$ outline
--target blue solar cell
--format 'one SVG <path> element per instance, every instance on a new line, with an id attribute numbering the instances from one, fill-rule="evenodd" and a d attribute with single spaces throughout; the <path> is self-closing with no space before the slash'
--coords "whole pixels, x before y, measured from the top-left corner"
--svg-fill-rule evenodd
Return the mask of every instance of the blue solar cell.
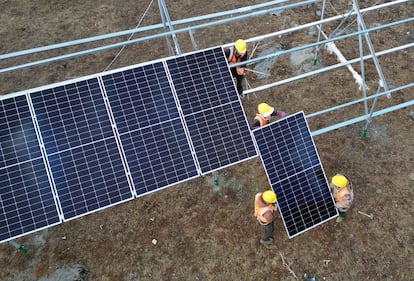
<path id="1" fill-rule="evenodd" d="M 66 220 L 83 215 L 133 198 L 121 157 L 97 77 L 91 79 L 37 92 L 30 94 L 49 162 L 62 211 Z"/>
<path id="2" fill-rule="evenodd" d="M 27 103 L 26 96 L 20 96 L 4 100 L 0 100 L 0 168 L 37 158 L 42 156 L 28 104 Z"/>
<path id="3" fill-rule="evenodd" d="M 112 111 L 115 118 L 118 130 L 120 134 L 128 132 L 179 117 L 177 108 L 166 73 L 163 66 L 162 62 L 151 64 L 124 71 L 106 75 L 105 74 L 102 78 L 107 95 L 110 102 Z"/>
<path id="4" fill-rule="evenodd" d="M 200 168 L 203 174 L 244 160 L 256 156 L 256 152 L 245 115 L 243 111 L 222 48 L 215 48 L 171 59 L 166 61 L 180 105 L 184 115 L 184 120 L 190 136 Z"/>
<path id="5" fill-rule="evenodd" d="M 195 165 L 178 110 L 163 64 L 162 62 L 151 65 L 147 65 L 124 71 L 103 76 L 102 79 L 121 140 L 130 172 L 134 182 L 136 194 L 140 195 L 198 176 L 198 172 Z"/>
<path id="6" fill-rule="evenodd" d="M 337 211 L 324 174 L 323 169 L 303 113 L 301 112 L 290 116 L 254 131 L 254 134 L 269 181 L 278 198 L 278 204 L 286 230 L 290 238 L 291 238 L 332 218 L 337 216 Z"/>
<path id="7" fill-rule="evenodd" d="M 107 112 L 99 84 L 97 78 L 91 79 L 36 92 L 30 94 L 47 153 L 50 154 L 65 150 L 109 137 L 113 137 L 112 127 Z"/>
<path id="8" fill-rule="evenodd" d="M 233 101 L 238 101 L 238 96 L 233 83 L 223 51 L 220 47 L 196 53 L 167 60 L 168 67 L 180 104 L 185 115 L 205 110 L 210 108 L 227 104 Z"/>
<path id="9" fill-rule="evenodd" d="M 118 149 L 115 138 L 109 138 L 95 142 L 48 156 L 59 200 L 65 220 L 71 219 L 133 198 L 132 194 Z"/>
<path id="10" fill-rule="evenodd" d="M 219 107 L 192 114 L 185 117 L 186 122 L 202 173 L 206 173 L 213 170 L 256 156 L 256 153 L 249 129 L 244 126 L 246 122 L 242 108 L 237 104 Z"/>
<path id="11" fill-rule="evenodd" d="M 288 233 L 292 236 L 327 220 L 337 215 L 336 209 L 326 182 L 321 165 L 318 165 L 314 167 L 303 171 L 281 181 L 273 186 L 274 189 L 278 196 L 278 203 L 285 222 Z"/>
<path id="12" fill-rule="evenodd" d="M 176 183 L 194 177 L 198 176 L 198 174 L 181 121 L 177 118 L 172 120 L 164 122 L 125 134 L 120 135 L 127 160 L 134 183 L 137 195 L 141 195 Z"/>
<path id="13" fill-rule="evenodd" d="M 315 149 L 308 149 L 314 147 L 311 135 L 309 134 L 306 122 L 300 119 L 299 115 L 290 117 L 290 122 L 284 122 L 284 121 L 272 123 L 272 125 L 261 132 L 255 133 L 256 139 L 261 138 L 261 142 L 266 141 L 266 145 L 272 148 L 263 153 L 264 165 L 266 166 L 269 177 L 273 182 L 278 182 L 292 174 L 297 173 L 313 166 L 319 164 L 319 158 Z M 274 154 L 276 153 L 281 156 L 277 158 L 267 157 L 270 154 Z M 267 139 L 263 134 L 272 135 L 272 138 Z"/>
<path id="14" fill-rule="evenodd" d="M 7 240 L 17 237 L 29 232 L 37 230 L 60 223 L 57 207 L 55 202 L 43 159 L 39 158 L 8 166 L 0 168 L 0 243 Z"/>

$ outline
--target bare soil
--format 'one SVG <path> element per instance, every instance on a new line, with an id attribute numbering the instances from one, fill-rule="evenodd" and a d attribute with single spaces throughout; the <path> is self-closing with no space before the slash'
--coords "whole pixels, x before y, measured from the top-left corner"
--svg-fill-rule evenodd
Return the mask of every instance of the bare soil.
<path id="1" fill-rule="evenodd" d="M 408 177 L 414 170 L 414 122 L 411 107 L 374 118 L 365 138 L 361 137 L 365 123 L 358 123 L 314 137 L 327 177 L 343 172 L 352 180 L 355 190 L 355 202 L 345 221 L 339 225 L 333 220 L 292 239 L 288 239 L 281 220 L 276 221 L 275 244 L 264 248 L 259 242 L 262 230 L 253 217 L 253 199 L 255 194 L 269 187 L 261 161 L 257 158 L 218 171 L 219 187 L 214 188 L 212 175 L 207 175 L 87 216 L 17 239 L 30 250 L 25 255 L 6 244 L 0 245 L 0 280 L 37 280 L 61 268 L 80 263 L 87 268 L 86 280 L 300 280 L 305 272 L 319 280 L 413 280 L 414 251 L 413 210 L 414 181 Z M 65 1 L 61 0 L 37 1 L 0 1 L 1 54 L 135 28 L 151 1 Z M 242 100 L 249 121 L 253 119 L 258 102 L 266 102 L 288 113 L 303 111 L 308 114 L 360 98 L 362 94 L 348 70 L 339 69 L 253 94 Z M 0 94 L 6 94 L 104 71 L 120 49 L 106 51 L 0 75 Z M 285 11 L 279 16 L 269 14 L 232 24 L 195 31 L 194 37 L 199 49 L 228 43 L 240 37 L 251 38 L 317 20 L 316 11 L 322 9 L 320 4 Z M 222 11 L 255 4 L 261 1 L 208 1 L 170 0 L 166 2 L 172 20 Z M 413 83 L 414 50 L 408 49 L 378 58 L 386 80 L 396 86 Z M 166 42 L 163 38 L 127 46 L 113 65 L 112 69 L 169 56 Z M 414 26 L 410 23 L 371 33 L 371 39 L 377 52 L 413 41 Z M 364 15 L 367 28 L 414 16 L 414 1 L 403 5 Z M 363 115 L 365 107 L 360 104 L 308 119 L 312 131 Z M 316 41 L 317 37 L 304 30 L 268 40 L 260 44 L 253 57 L 265 49 L 265 43 L 276 43 L 287 49 Z M 257 80 L 253 74 L 248 75 L 249 86 L 254 87 L 296 75 L 286 55 L 278 58 L 268 80 Z M 69 48 L 0 62 L 1 68 L 75 51 L 82 47 Z M 414 96 L 413 88 L 392 94 L 390 99 L 383 97 L 378 100 L 377 110 L 411 100 Z M 358 39 L 341 40 L 336 44 L 347 59 L 359 57 Z M 374 64 L 370 61 L 365 63 L 365 73 L 370 95 L 375 94 L 379 79 Z M 327 1 L 326 18 L 351 8 L 347 0 Z M 140 26 L 147 26 L 161 22 L 156 1 L 144 16 Z M 195 50 L 187 32 L 177 36 L 183 53 Z M 321 49 L 318 54 L 318 65 L 336 64 L 336 57 Z M 361 8 L 384 2 L 370 0 L 360 2 Z M 328 35 L 336 26 L 337 22 L 323 26 Z M 374 213 L 373 221 L 357 212 Z M 356 25 L 349 19 L 348 28 L 356 30 Z M 90 43 L 87 48 L 97 47 L 99 43 Z M 118 42 L 116 38 L 104 42 Z"/>

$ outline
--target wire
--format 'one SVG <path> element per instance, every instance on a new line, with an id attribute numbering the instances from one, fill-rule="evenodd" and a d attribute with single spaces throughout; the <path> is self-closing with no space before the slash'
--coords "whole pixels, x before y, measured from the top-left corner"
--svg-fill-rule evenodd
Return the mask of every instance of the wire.
<path id="1" fill-rule="evenodd" d="M 105 71 L 109 70 L 109 69 L 118 58 L 123 50 L 125 49 L 127 45 L 123 45 L 121 49 L 113 59 L 104 70 Z M 135 28 L 136 29 L 140 26 L 143 20 L 147 13 L 153 2 L 153 0 L 151 0 L 151 1 L 145 11 Z M 127 41 L 130 41 L 135 34 L 135 32 L 131 34 L 130 35 Z"/>

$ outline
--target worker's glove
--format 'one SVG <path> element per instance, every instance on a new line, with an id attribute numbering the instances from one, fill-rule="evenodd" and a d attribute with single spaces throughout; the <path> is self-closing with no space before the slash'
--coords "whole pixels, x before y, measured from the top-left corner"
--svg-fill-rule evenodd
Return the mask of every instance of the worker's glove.
<path id="1" fill-rule="evenodd" d="M 277 115 L 281 118 L 284 118 L 288 116 L 285 112 L 281 111 L 277 111 Z"/>

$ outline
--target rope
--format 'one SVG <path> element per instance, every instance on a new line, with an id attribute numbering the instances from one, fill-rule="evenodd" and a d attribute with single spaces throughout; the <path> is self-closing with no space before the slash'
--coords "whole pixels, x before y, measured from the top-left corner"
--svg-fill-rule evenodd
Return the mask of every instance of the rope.
<path id="1" fill-rule="evenodd" d="M 298 278 L 296 274 L 295 273 L 286 262 L 282 253 L 283 252 L 279 252 L 281 258 L 283 263 L 283 267 L 284 265 L 290 273 L 295 279 L 296 280 L 298 280 Z"/>
<path id="2" fill-rule="evenodd" d="M 105 71 L 107 71 L 113 64 L 118 58 L 123 50 L 127 47 L 126 46 L 125 44 L 113 59 L 104 70 Z M 151 1 L 145 11 L 135 28 L 136 29 L 140 26 L 143 20 L 152 4 L 154 0 L 151 0 Z M 135 34 L 135 32 L 131 34 L 130 35 L 127 41 L 130 41 Z"/>

